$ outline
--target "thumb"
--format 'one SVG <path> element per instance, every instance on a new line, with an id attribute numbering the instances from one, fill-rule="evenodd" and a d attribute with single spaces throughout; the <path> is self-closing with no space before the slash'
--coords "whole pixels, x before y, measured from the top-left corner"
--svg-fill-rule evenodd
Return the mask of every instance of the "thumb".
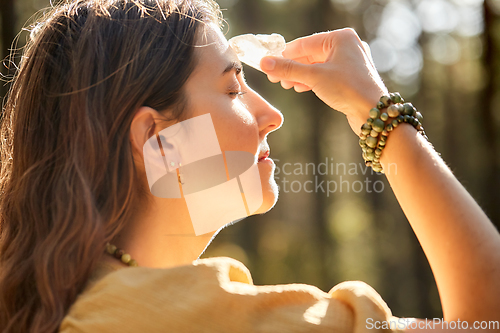
<path id="1" fill-rule="evenodd" d="M 261 60 L 260 67 L 265 73 L 271 76 L 282 80 L 300 83 L 310 87 L 315 86 L 313 81 L 315 69 L 313 65 L 306 65 L 290 59 L 277 57 L 265 57 Z"/>

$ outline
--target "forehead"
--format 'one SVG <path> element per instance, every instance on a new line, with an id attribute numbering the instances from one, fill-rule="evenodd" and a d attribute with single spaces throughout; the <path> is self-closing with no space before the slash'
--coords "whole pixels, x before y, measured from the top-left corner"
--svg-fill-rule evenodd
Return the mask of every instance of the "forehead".
<path id="1" fill-rule="evenodd" d="M 229 45 L 221 30 L 217 26 L 211 25 L 206 25 L 198 39 L 195 50 L 195 56 L 198 60 L 197 68 L 194 72 L 205 71 L 218 72 L 221 74 L 230 62 L 239 62 L 237 55 Z"/>

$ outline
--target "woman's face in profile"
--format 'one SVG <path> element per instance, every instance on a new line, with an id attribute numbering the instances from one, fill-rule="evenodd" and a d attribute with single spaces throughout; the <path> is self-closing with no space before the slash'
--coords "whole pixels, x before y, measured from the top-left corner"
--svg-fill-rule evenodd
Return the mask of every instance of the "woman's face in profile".
<path id="1" fill-rule="evenodd" d="M 254 214 L 264 213 L 274 206 L 278 197 L 278 187 L 274 179 L 274 162 L 269 158 L 264 158 L 270 150 L 267 141 L 267 134 L 279 128 L 283 121 L 283 115 L 255 92 L 247 85 L 243 77 L 242 66 L 235 53 L 229 46 L 225 37 L 217 27 L 209 25 L 197 44 L 202 46 L 195 48 L 195 57 L 197 57 L 197 66 L 186 83 L 185 87 L 188 103 L 187 111 L 190 118 L 210 113 L 221 151 L 242 151 L 252 154 L 259 171 L 263 197 L 263 204 Z"/>

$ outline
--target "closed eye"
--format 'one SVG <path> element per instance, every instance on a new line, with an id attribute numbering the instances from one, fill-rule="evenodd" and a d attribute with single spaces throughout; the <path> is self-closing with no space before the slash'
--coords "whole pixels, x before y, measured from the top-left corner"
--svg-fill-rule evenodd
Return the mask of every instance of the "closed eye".
<path id="1" fill-rule="evenodd" d="M 229 92 L 229 95 L 235 97 L 241 96 L 247 93 L 246 91 L 231 91 L 233 92 Z"/>

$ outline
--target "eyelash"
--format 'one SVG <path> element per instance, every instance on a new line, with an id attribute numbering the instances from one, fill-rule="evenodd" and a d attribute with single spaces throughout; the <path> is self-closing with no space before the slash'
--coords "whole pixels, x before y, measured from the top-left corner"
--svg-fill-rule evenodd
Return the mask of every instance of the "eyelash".
<path id="1" fill-rule="evenodd" d="M 237 91 L 233 92 L 230 92 L 229 95 L 232 96 L 236 97 L 241 96 L 247 93 L 246 91 Z"/>
<path id="2" fill-rule="evenodd" d="M 244 91 L 238 89 L 238 90 L 230 92 L 229 91 L 229 95 L 233 98 L 240 97 L 247 93 L 248 92 Z M 236 68 L 236 77 L 241 74 L 244 81 L 243 71 L 242 73 L 242 68 Z M 240 87 L 238 83 L 238 88 Z"/>

